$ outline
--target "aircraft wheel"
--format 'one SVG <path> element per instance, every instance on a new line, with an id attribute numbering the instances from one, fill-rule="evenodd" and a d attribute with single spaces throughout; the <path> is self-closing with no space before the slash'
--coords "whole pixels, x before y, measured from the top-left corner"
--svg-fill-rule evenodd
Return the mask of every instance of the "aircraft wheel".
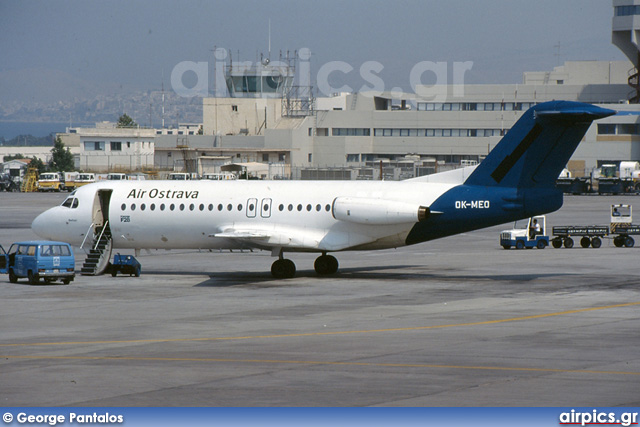
<path id="1" fill-rule="evenodd" d="M 524 247 L 525 246 L 523 241 L 522 240 L 518 240 L 515 245 L 516 249 L 523 249 Z"/>
<path id="2" fill-rule="evenodd" d="M 634 246 L 634 239 L 631 237 L 629 236 L 624 239 L 624 246 L 629 248 Z"/>
<path id="3" fill-rule="evenodd" d="M 320 275 L 328 275 L 336 273 L 338 269 L 339 264 L 336 258 L 330 255 L 322 255 L 315 260 L 314 264 L 314 268 L 316 272 Z"/>
<path id="4" fill-rule="evenodd" d="M 569 249 L 573 247 L 574 243 L 573 239 L 569 237 L 568 237 L 564 239 L 564 247 Z"/>
<path id="5" fill-rule="evenodd" d="M 591 242 L 590 241 L 589 237 L 585 237 L 587 236 L 583 237 L 582 237 L 580 241 L 580 244 L 582 248 L 587 248 L 589 247 Z"/>
<path id="6" fill-rule="evenodd" d="M 600 248 L 602 243 L 602 241 L 600 237 L 596 236 L 592 238 L 591 242 L 591 246 L 594 248 Z"/>
<path id="7" fill-rule="evenodd" d="M 9 279 L 10 283 L 17 283 L 18 278 L 17 277 L 14 272 L 13 269 L 10 269 L 9 272 Z"/>
<path id="8" fill-rule="evenodd" d="M 562 247 L 562 239 L 559 237 L 555 237 L 557 238 L 552 239 L 552 243 L 553 247 L 557 249 Z"/>
<path id="9" fill-rule="evenodd" d="M 295 264 L 291 260 L 287 259 L 278 259 L 272 265 L 271 270 L 272 276 L 279 279 L 290 278 L 294 278 L 296 270 Z"/>

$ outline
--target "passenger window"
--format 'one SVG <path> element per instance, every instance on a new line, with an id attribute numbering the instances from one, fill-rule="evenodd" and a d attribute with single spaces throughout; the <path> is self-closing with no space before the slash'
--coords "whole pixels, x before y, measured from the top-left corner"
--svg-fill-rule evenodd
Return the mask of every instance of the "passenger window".
<path id="1" fill-rule="evenodd" d="M 279 211 L 283 211 L 284 210 L 284 206 L 285 205 L 281 204 L 279 206 Z"/>
<path id="2" fill-rule="evenodd" d="M 290 204 L 288 206 L 288 211 L 292 211 L 293 210 L 293 206 L 294 205 Z"/>
<path id="3" fill-rule="evenodd" d="M 51 245 L 45 245 L 41 246 L 41 255 L 45 257 L 53 256 L 53 252 L 52 247 Z"/>
<path id="4" fill-rule="evenodd" d="M 140 208 L 143 212 L 146 208 L 146 204 L 142 203 L 144 204 L 141 204 Z"/>
<path id="5" fill-rule="evenodd" d="M 194 204 L 190 204 L 189 209 L 191 211 L 193 211 L 195 208 Z"/>
<path id="6" fill-rule="evenodd" d="M 55 247 L 58 250 L 53 253 L 58 252 L 58 255 L 63 256 L 69 256 L 71 255 L 70 250 L 68 246 L 59 245 Z"/>
<path id="7" fill-rule="evenodd" d="M 208 210 L 211 211 L 213 210 L 213 204 L 209 204 L 208 206 Z"/>
<path id="8" fill-rule="evenodd" d="M 205 207 L 204 204 L 200 204 L 199 206 L 199 210 L 202 211 L 204 211 Z"/>
<path id="9" fill-rule="evenodd" d="M 121 210 L 124 211 L 126 208 L 126 204 L 123 203 L 121 206 Z"/>
<path id="10" fill-rule="evenodd" d="M 221 205 L 220 203 L 218 206 L 218 211 L 222 211 L 223 207 L 222 203 Z"/>
<path id="11" fill-rule="evenodd" d="M 165 206 L 164 203 L 160 205 L 160 210 L 163 211 L 165 210 Z"/>
<path id="12" fill-rule="evenodd" d="M 179 211 L 184 211 L 185 207 L 185 206 L 184 204 L 180 204 L 179 209 L 181 210 Z"/>
<path id="13" fill-rule="evenodd" d="M 170 209 L 172 212 L 175 208 L 175 205 L 173 204 L 170 205 Z"/>
<path id="14" fill-rule="evenodd" d="M 297 209 L 299 212 L 302 211 L 303 206 L 300 204 L 298 204 L 297 207 Z"/>
<path id="15" fill-rule="evenodd" d="M 238 204 L 237 209 L 238 207 L 238 211 L 242 211 L 243 206 L 242 204 Z"/>
<path id="16" fill-rule="evenodd" d="M 136 206 L 135 204 L 131 204 L 131 210 L 134 211 L 135 211 L 136 207 Z"/>
<path id="17" fill-rule="evenodd" d="M 321 206 L 322 205 L 318 204 L 316 206 L 316 211 L 319 212 L 320 212 L 321 208 Z"/>
<path id="18" fill-rule="evenodd" d="M 306 208 L 308 210 L 306 211 L 311 211 L 312 207 L 311 203 L 310 205 L 309 203 Z"/>
<path id="19" fill-rule="evenodd" d="M 328 204 L 326 204 L 325 209 L 328 213 L 329 212 L 331 208 L 332 207 Z"/>
<path id="20" fill-rule="evenodd" d="M 155 204 L 151 204 L 150 207 L 150 208 L 153 212 L 155 209 Z"/>
<path id="21" fill-rule="evenodd" d="M 232 204 L 228 204 L 227 206 L 227 210 L 230 211 L 231 211 L 233 207 Z"/>

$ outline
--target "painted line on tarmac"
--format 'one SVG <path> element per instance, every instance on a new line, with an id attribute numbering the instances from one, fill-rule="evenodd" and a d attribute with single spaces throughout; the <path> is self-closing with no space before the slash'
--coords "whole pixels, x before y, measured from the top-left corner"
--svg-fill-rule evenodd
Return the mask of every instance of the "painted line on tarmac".
<path id="1" fill-rule="evenodd" d="M 57 342 L 29 343 L 10 343 L 0 344 L 0 347 L 56 346 L 81 345 L 114 344 L 170 343 L 177 342 L 223 341 L 280 338 L 304 337 L 378 333 L 415 331 L 461 327 L 468 327 L 538 319 L 581 313 L 640 305 L 640 301 L 620 304 L 578 309 L 549 313 L 477 322 L 453 324 L 397 328 L 365 330 L 318 332 L 264 335 L 248 336 L 226 337 L 183 338 L 123 340 L 79 341 Z"/>
<path id="2" fill-rule="evenodd" d="M 356 366 L 365 367 L 412 368 L 451 369 L 497 371 L 507 371 L 549 373 L 565 373 L 611 375 L 640 376 L 640 372 L 620 371 L 608 371 L 585 369 L 564 369 L 542 368 L 483 366 L 449 365 L 408 363 L 385 363 L 363 362 L 317 361 L 277 360 L 247 359 L 198 358 L 149 357 L 105 356 L 10 356 L 0 355 L 0 358 L 30 360 L 71 360 L 120 361 L 183 362 L 218 363 L 269 364 L 309 365 L 324 366 Z"/>

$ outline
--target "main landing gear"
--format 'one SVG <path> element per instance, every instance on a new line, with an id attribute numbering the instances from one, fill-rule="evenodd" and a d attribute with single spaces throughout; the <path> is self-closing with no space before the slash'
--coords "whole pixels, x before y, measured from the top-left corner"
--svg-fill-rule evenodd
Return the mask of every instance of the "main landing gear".
<path id="1" fill-rule="evenodd" d="M 279 259 L 272 264 L 271 271 L 274 278 L 282 279 L 287 278 L 292 278 L 295 276 L 296 270 L 295 264 L 291 260 L 283 258 L 283 254 L 280 250 Z M 339 264 L 336 258 L 330 255 L 324 253 L 316 259 L 314 263 L 314 269 L 318 275 L 329 275 L 334 274 L 338 271 Z"/>

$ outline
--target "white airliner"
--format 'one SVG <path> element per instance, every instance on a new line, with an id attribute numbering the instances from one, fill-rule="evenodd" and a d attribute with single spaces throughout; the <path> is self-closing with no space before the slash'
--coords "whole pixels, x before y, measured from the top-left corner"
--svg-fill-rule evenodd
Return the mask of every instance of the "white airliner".
<path id="1" fill-rule="evenodd" d="M 457 170 L 399 182 L 371 181 L 106 181 L 84 186 L 75 191 L 59 206 L 47 210 L 33 221 L 32 230 L 42 238 L 64 241 L 91 250 L 83 272 L 91 275 L 104 272 L 113 248 L 148 249 L 226 249 L 255 248 L 269 250 L 278 257 L 270 271 L 277 278 L 294 277 L 296 268 L 292 261 L 283 257 L 285 252 L 316 252 L 320 254 L 313 265 L 319 275 L 337 273 L 338 261 L 328 252 L 396 248 L 558 210 L 562 204 L 562 192 L 555 188 L 555 181 L 593 120 L 613 115 L 615 111 L 577 102 L 555 101 L 540 104 L 527 111 L 479 166 Z"/>

